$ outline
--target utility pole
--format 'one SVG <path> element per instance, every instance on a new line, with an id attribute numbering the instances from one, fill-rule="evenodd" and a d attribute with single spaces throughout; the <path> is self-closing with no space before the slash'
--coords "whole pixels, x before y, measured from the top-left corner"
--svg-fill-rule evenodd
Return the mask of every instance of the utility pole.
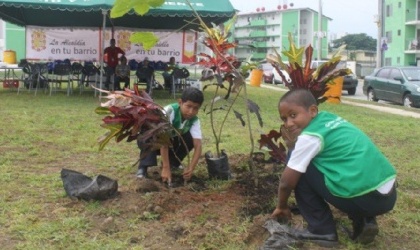
<path id="1" fill-rule="evenodd" d="M 322 42 L 322 6 L 322 0 L 319 0 L 318 13 L 318 22 L 317 47 L 317 60 L 321 60 Z"/>
<path id="2" fill-rule="evenodd" d="M 379 68 L 382 66 L 382 37 L 383 17 L 383 0 L 378 0 L 378 13 L 376 21 L 378 30 L 377 39 L 377 50 L 376 67 Z"/>

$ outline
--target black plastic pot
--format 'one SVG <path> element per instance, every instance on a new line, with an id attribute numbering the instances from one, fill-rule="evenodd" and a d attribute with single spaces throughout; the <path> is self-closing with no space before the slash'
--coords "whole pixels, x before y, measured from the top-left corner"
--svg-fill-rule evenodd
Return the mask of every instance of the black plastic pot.
<path id="1" fill-rule="evenodd" d="M 209 178 L 212 179 L 228 180 L 232 178 L 230 170 L 229 162 L 228 161 L 228 157 L 224 150 L 222 150 L 220 157 L 221 158 L 214 157 L 210 151 L 206 152 L 205 155 L 206 162 L 209 175 Z"/>

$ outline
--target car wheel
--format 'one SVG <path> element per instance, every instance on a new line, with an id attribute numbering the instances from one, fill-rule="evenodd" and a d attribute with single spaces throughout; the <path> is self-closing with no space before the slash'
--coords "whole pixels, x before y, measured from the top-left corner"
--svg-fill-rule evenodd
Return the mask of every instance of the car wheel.
<path id="1" fill-rule="evenodd" d="M 355 95 L 356 91 L 356 88 L 350 88 L 352 89 L 348 89 L 348 94 L 351 95 Z"/>
<path id="2" fill-rule="evenodd" d="M 406 94 L 405 96 L 404 94 L 403 101 L 403 105 L 406 107 L 413 107 L 413 104 L 412 99 L 410 94 Z"/>
<path id="3" fill-rule="evenodd" d="M 370 101 L 378 102 L 378 99 L 376 97 L 373 89 L 369 89 L 367 95 L 367 100 Z"/>

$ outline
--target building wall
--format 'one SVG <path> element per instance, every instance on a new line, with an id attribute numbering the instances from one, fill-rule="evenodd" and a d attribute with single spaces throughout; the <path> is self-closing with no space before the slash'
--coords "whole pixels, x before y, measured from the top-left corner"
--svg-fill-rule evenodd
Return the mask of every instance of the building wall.
<path id="1" fill-rule="evenodd" d="M 5 27 L 5 32 L 7 35 L 5 36 L 4 45 L 4 50 L 12 50 L 16 52 L 17 63 L 21 59 L 25 58 L 26 54 L 25 47 L 26 38 L 25 40 L 25 28 L 23 27 L 12 24 L 6 22 Z M 3 57 L 1 59 L 3 62 Z"/>
<path id="2" fill-rule="evenodd" d="M 420 58 L 420 11 L 419 9 L 420 5 L 417 0 L 408 0 L 404 1 L 398 0 L 384 0 L 383 7 L 383 31 L 382 29 L 383 37 L 387 43 L 387 50 L 383 51 L 382 60 L 382 66 L 395 65 L 405 66 L 410 65 L 416 65 Z"/>

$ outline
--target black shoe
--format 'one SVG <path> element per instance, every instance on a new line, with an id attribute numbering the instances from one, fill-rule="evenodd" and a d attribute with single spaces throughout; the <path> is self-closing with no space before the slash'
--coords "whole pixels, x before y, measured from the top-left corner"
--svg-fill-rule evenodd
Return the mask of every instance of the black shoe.
<path id="1" fill-rule="evenodd" d="M 322 234 L 315 234 L 310 232 L 306 229 L 304 230 L 294 230 L 293 235 L 296 239 L 300 240 L 309 241 L 314 243 L 320 246 L 329 248 L 338 246 L 338 237 L 336 233 L 326 234 L 320 235 Z"/>
<path id="2" fill-rule="evenodd" d="M 368 218 L 363 218 L 359 220 L 353 220 L 353 234 L 352 238 L 355 242 L 363 244 L 368 244 L 374 241 L 374 239 L 378 233 L 380 231 L 379 230 L 375 217 L 366 217 Z"/>

